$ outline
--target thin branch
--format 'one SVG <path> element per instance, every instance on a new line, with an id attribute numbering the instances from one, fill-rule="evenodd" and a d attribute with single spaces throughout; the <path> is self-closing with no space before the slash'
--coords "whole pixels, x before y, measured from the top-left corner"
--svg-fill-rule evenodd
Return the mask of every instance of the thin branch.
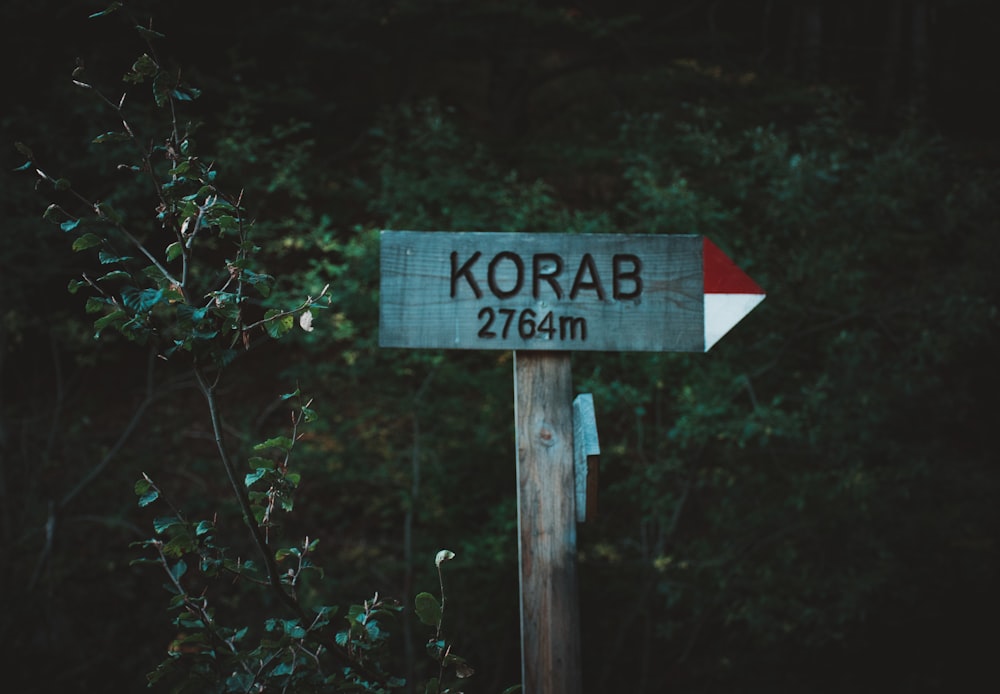
<path id="1" fill-rule="evenodd" d="M 74 188 L 71 188 L 67 191 L 95 212 L 100 219 L 108 223 L 124 235 L 137 250 L 145 256 L 170 283 L 179 287 L 183 290 L 183 286 L 142 243 L 122 222 L 110 218 L 101 207 L 100 203 L 96 203 L 85 197 Z M 56 180 L 37 167 L 35 171 L 38 176 L 44 180 L 55 185 Z M 66 213 L 70 218 L 76 218 Z M 56 206 L 57 209 L 63 209 Z"/>
<path id="2" fill-rule="evenodd" d="M 144 147 L 124 116 L 123 106 L 127 92 L 125 92 L 117 103 L 110 99 L 99 89 L 88 83 L 73 80 L 74 84 L 93 91 L 108 107 L 112 109 L 120 120 L 125 131 L 138 153 L 143 170 L 148 174 L 157 197 L 163 206 L 167 207 L 167 202 L 156 178 L 151 156 L 151 148 L 149 151 Z"/>
<path id="3" fill-rule="evenodd" d="M 326 284 L 318 296 L 314 298 L 310 296 L 301 304 L 298 307 L 277 313 L 268 318 L 262 319 L 251 324 L 243 327 L 244 332 L 260 327 L 272 321 L 286 316 L 293 315 L 312 306 L 316 303 L 326 294 L 329 289 L 330 285 Z"/>
<path id="4" fill-rule="evenodd" d="M 52 552 L 56 525 L 57 521 L 54 502 L 50 501 L 48 505 L 48 515 L 45 526 L 45 540 L 27 587 L 28 592 L 32 592 L 44 568 L 47 564 Z"/>
<path id="5" fill-rule="evenodd" d="M 163 551 L 163 543 L 159 541 L 152 543 L 157 551 L 161 564 L 171 584 L 178 595 L 184 596 L 184 603 L 186 607 L 196 613 L 214 639 L 228 649 L 232 654 L 237 655 L 238 650 L 233 642 L 222 637 L 211 614 L 206 608 L 207 599 L 203 597 L 199 600 L 193 599 L 187 592 L 176 575 L 171 570 L 169 561 Z M 248 674 L 252 674 L 247 663 L 242 661 L 242 666 Z"/>
<path id="6" fill-rule="evenodd" d="M 239 504 L 245 522 L 260 556 L 265 566 L 269 584 L 273 592 L 284 606 L 297 616 L 302 624 L 308 623 L 309 618 L 302 606 L 285 588 L 281 578 L 281 573 L 272 551 L 255 519 L 245 486 L 238 476 L 232 459 L 225 444 L 215 391 L 220 374 L 217 374 L 214 382 L 210 384 L 200 366 L 196 363 L 193 368 L 196 379 L 208 407 L 217 449 L 228 479 Z M 384 682 L 386 678 L 369 669 L 359 660 L 352 657 L 346 650 L 325 634 L 315 634 L 322 644 L 343 664 L 374 681 Z"/>
<path id="7" fill-rule="evenodd" d="M 218 383 L 218 375 L 213 383 L 209 383 L 201 367 L 196 363 L 193 370 L 201 392 L 207 404 L 217 450 L 224 468 L 240 507 L 245 522 L 264 561 L 271 584 L 285 598 L 290 597 L 280 584 L 279 570 L 267 542 L 260 532 L 260 528 L 255 519 L 252 507 L 243 482 L 238 477 L 235 466 L 225 444 L 215 390 Z"/>
<path id="8" fill-rule="evenodd" d="M 168 387 L 161 387 L 158 391 L 154 389 L 153 370 L 155 351 L 151 349 L 147 375 L 146 393 L 143 399 L 136 407 L 131 418 L 115 442 L 98 463 L 87 472 L 62 498 L 58 503 L 50 500 L 47 518 L 44 528 L 45 539 L 33 572 L 28 584 L 28 589 L 32 591 L 40 577 L 42 571 L 51 558 L 54 544 L 54 538 L 60 516 L 73 500 L 95 480 L 99 478 L 117 456 L 129 439 L 150 406 L 168 393 L 181 387 L 187 387 L 187 383 L 176 383 Z"/>
<path id="9" fill-rule="evenodd" d="M 156 392 L 153 387 L 152 374 L 147 373 L 147 391 L 142 401 L 136 406 L 130 419 L 115 442 L 98 464 L 91 469 L 69 492 L 65 494 L 59 503 L 57 509 L 62 510 L 93 481 L 100 476 L 117 455 L 130 437 L 150 406 L 160 398 L 172 391 L 182 387 L 187 387 L 188 383 L 177 383 Z M 148 368 L 150 373 L 153 369 L 155 350 L 151 350 Z"/>
<path id="10" fill-rule="evenodd" d="M 175 285 L 183 292 L 184 288 L 183 284 L 170 273 L 160 262 L 122 223 L 108 218 L 95 204 L 94 208 L 98 215 L 110 223 L 124 235 L 128 238 L 131 243 L 153 264 L 166 280 Z"/>

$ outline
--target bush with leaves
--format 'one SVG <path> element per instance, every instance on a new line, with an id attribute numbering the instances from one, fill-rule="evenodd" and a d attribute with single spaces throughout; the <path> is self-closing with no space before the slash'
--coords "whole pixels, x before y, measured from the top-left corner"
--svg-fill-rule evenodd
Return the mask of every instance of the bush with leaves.
<path id="1" fill-rule="evenodd" d="M 197 124 L 182 117 L 201 92 L 158 56 L 157 45 L 164 37 L 148 23 L 139 23 L 119 1 L 90 18 L 125 13 L 146 47 L 123 76 L 127 89 L 117 98 L 90 80 L 81 64 L 73 73 L 73 84 L 100 101 L 116 118 L 116 127 L 93 137 L 93 144 L 115 148 L 119 171 L 131 176 L 146 196 L 126 182 L 104 200 L 89 198 L 83 186 L 49 172 L 26 144 L 16 145 L 27 160 L 20 168 L 50 187 L 54 200 L 43 215 L 71 237 L 73 251 L 95 252 L 101 272 L 88 271 L 69 285 L 70 292 L 89 291 L 85 310 L 95 315 L 94 338 L 114 332 L 189 372 L 205 407 L 218 459 L 250 540 L 227 545 L 220 538 L 232 530 L 216 510 L 209 518 L 190 518 L 178 501 L 145 472 L 135 486 L 140 507 L 163 508 L 153 522 L 154 537 L 135 544 L 148 554 L 134 563 L 155 564 L 165 572 L 176 631 L 165 660 L 149 676 L 150 683 L 170 683 L 175 691 L 389 691 L 407 684 L 391 672 L 390 631 L 403 605 L 378 594 L 338 616 L 338 608 L 317 598 L 323 571 L 313 563 L 318 541 L 308 537 L 289 543 L 283 538 L 279 515 L 292 511 L 301 476 L 292 459 L 306 426 L 317 419 L 311 402 L 298 389 L 281 397 L 291 413 L 290 430 L 247 447 L 249 472 L 240 471 L 242 454 L 226 434 L 219 390 L 244 355 L 298 327 L 311 332 L 314 312 L 331 307 L 328 284 L 289 308 L 269 304 L 276 279 L 262 269 L 261 247 L 255 244 L 242 190 L 231 192 L 220 183 L 220 161 L 201 154 L 195 143 Z M 445 693 L 445 666 L 464 679 L 472 670 L 453 653 L 441 634 L 442 596 L 431 655 L 441 668 L 425 691 Z M 254 598 L 269 616 L 249 625 L 236 606 Z M 152 114 L 130 106 L 139 87 L 149 89 L 155 109 Z M 418 608 L 425 617 L 428 596 L 418 595 Z M 440 575 L 442 561 L 454 555 L 443 550 L 435 561 Z"/>

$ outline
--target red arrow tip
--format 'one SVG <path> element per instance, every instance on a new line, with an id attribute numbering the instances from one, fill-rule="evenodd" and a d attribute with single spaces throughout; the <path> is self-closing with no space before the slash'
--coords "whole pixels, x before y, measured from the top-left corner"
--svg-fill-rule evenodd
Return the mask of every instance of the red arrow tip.
<path id="1" fill-rule="evenodd" d="M 738 267 L 708 238 L 703 237 L 703 266 L 704 294 L 765 294 L 764 290 Z"/>

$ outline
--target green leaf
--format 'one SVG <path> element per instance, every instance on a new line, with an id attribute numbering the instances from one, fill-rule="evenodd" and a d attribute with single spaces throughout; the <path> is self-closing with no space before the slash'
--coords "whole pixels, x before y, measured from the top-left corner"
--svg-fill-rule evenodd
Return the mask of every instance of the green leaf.
<path id="1" fill-rule="evenodd" d="M 102 250 L 99 253 L 99 259 L 100 263 L 105 265 L 124 262 L 125 262 L 133 259 L 129 256 L 114 256 Z"/>
<path id="2" fill-rule="evenodd" d="M 22 165 L 12 170 L 15 171 L 23 171 L 29 169 L 33 164 L 31 160 L 27 161 Z"/>
<path id="3" fill-rule="evenodd" d="M 192 101 L 200 97 L 201 93 L 201 90 L 190 86 L 186 86 L 182 87 L 179 87 L 172 92 L 172 96 L 179 101 Z"/>
<path id="4" fill-rule="evenodd" d="M 64 232 L 69 232 L 73 230 L 81 224 L 81 220 L 69 220 L 61 223 L 59 228 Z"/>
<path id="5" fill-rule="evenodd" d="M 166 260 L 170 262 L 181 256 L 183 252 L 183 245 L 179 242 L 172 242 L 166 249 Z"/>
<path id="6" fill-rule="evenodd" d="M 191 161 L 183 161 L 173 168 L 168 171 L 168 175 L 173 176 L 181 176 L 185 174 L 190 170 L 191 166 Z"/>
<path id="7" fill-rule="evenodd" d="M 281 662 L 272 671 L 270 676 L 275 677 L 291 675 L 294 671 L 292 663 Z"/>
<path id="8" fill-rule="evenodd" d="M 219 227 L 221 232 L 233 232 L 237 230 L 238 226 L 238 220 L 233 215 L 220 215 L 215 221 Z"/>
<path id="9" fill-rule="evenodd" d="M 156 305 L 164 300 L 164 291 L 161 289 L 156 289 L 148 288 L 140 290 L 134 287 L 124 287 L 121 292 L 123 301 L 125 306 L 137 312 L 143 312 L 148 311 Z"/>
<path id="10" fill-rule="evenodd" d="M 242 279 L 256 288 L 261 295 L 265 298 L 270 296 L 275 279 L 273 276 L 244 269 L 242 273 Z"/>
<path id="11" fill-rule="evenodd" d="M 72 247 L 72 251 L 81 251 L 103 244 L 103 239 L 95 233 L 87 233 L 74 240 Z"/>
<path id="12" fill-rule="evenodd" d="M 76 294 L 80 288 L 88 286 L 88 282 L 81 280 L 70 280 L 67 287 L 67 291 L 71 294 Z"/>
<path id="13" fill-rule="evenodd" d="M 96 137 L 91 142 L 95 144 L 100 144 L 108 142 L 118 142 L 130 140 L 130 136 L 126 133 L 109 131 Z"/>
<path id="14" fill-rule="evenodd" d="M 177 309 L 179 314 L 184 318 L 193 322 L 193 323 L 197 323 L 203 320 L 209 312 L 210 307 L 206 306 L 198 308 L 193 307 L 189 304 L 180 304 Z"/>
<path id="15" fill-rule="evenodd" d="M 283 312 L 277 309 L 270 309 L 265 314 L 264 318 L 266 331 L 271 337 L 277 339 L 288 333 L 294 327 L 294 316 L 290 314 L 283 314 Z"/>
<path id="16" fill-rule="evenodd" d="M 135 28 L 142 36 L 148 40 L 161 39 L 165 38 L 165 35 L 148 28 L 144 27 L 138 24 Z"/>
<path id="17" fill-rule="evenodd" d="M 269 471 L 267 468 L 258 468 L 254 473 L 248 473 L 245 477 L 245 486 L 249 487 L 251 486 L 265 476 Z"/>
<path id="18" fill-rule="evenodd" d="M 252 450 L 257 451 L 266 450 L 272 448 L 278 448 L 284 451 L 290 450 L 294 445 L 291 438 L 284 436 L 280 436 L 276 437 L 273 437 L 263 442 L 256 444 Z"/>
<path id="19" fill-rule="evenodd" d="M 435 596 L 427 592 L 421 592 L 415 598 L 415 610 L 418 617 L 423 624 L 430 626 L 437 626 L 441 619 L 442 614 L 440 604 Z"/>
<path id="20" fill-rule="evenodd" d="M 178 558 L 189 552 L 197 551 L 197 544 L 190 533 L 179 533 L 164 545 L 162 550 L 165 555 Z"/>
<path id="21" fill-rule="evenodd" d="M 130 83 L 137 84 L 141 83 L 147 78 L 156 74 L 158 69 L 156 62 L 147 54 L 143 54 L 134 62 L 129 72 L 123 76 L 123 80 Z"/>
<path id="22" fill-rule="evenodd" d="M 138 507 L 145 507 L 154 501 L 159 497 L 159 491 L 155 489 L 151 489 L 145 493 L 139 498 L 138 503 Z"/>
<path id="23" fill-rule="evenodd" d="M 72 187 L 71 180 L 64 178 L 59 178 L 53 183 L 55 190 L 60 191 L 64 191 L 68 190 Z"/>
<path id="24" fill-rule="evenodd" d="M 196 536 L 200 537 L 207 534 L 213 530 L 214 526 L 212 522 L 205 520 L 203 520 L 198 522 L 195 528 L 195 532 Z"/>
<path id="25" fill-rule="evenodd" d="M 89 19 L 93 19 L 108 15 L 118 10 L 122 7 L 122 2 L 115 1 L 110 4 L 105 10 L 94 13 L 88 16 Z"/>
<path id="26" fill-rule="evenodd" d="M 300 639 L 304 638 L 307 634 L 306 630 L 300 625 L 299 625 L 297 620 L 285 620 L 283 626 L 285 633 L 292 638 Z"/>
<path id="27" fill-rule="evenodd" d="M 171 567 L 170 572 L 174 579 L 178 580 L 185 574 L 187 570 L 187 566 L 183 559 L 179 559 L 173 567 Z"/>
<path id="28" fill-rule="evenodd" d="M 107 299 L 96 297 L 88 297 L 85 307 L 85 312 L 90 314 L 102 312 L 105 308 L 111 302 Z"/>
<path id="29" fill-rule="evenodd" d="M 171 88 L 169 81 L 172 78 L 164 72 L 158 72 L 154 78 L 152 88 L 155 102 L 158 107 L 164 107 L 168 101 Z"/>
<path id="30" fill-rule="evenodd" d="M 104 281 L 116 279 L 127 278 L 131 278 L 128 272 L 121 270 L 114 270 L 98 278 L 97 281 Z"/>
<path id="31" fill-rule="evenodd" d="M 165 531 L 174 526 L 184 522 L 176 516 L 169 516 L 167 517 L 160 517 L 154 518 L 153 523 L 154 531 L 158 534 L 163 534 Z"/>
<path id="32" fill-rule="evenodd" d="M 124 311 L 120 310 L 117 310 L 95 321 L 94 325 L 95 333 L 95 338 L 100 336 L 101 332 L 110 325 L 121 325 L 128 317 Z"/>
<path id="33" fill-rule="evenodd" d="M 154 559 L 146 558 L 138 558 L 130 561 L 129 564 L 130 567 L 140 565 L 159 565 L 159 561 Z"/>

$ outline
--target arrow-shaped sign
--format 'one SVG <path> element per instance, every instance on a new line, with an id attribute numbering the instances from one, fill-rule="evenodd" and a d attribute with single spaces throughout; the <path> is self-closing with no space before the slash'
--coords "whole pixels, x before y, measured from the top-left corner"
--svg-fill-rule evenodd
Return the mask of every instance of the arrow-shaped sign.
<path id="1" fill-rule="evenodd" d="M 703 238 L 703 252 L 702 259 L 704 290 L 704 350 L 708 350 L 722 337 L 765 298 L 765 292 L 713 243 L 707 238 Z"/>
<path id="2" fill-rule="evenodd" d="M 709 240 L 692 235 L 545 234 L 516 233 L 383 231 L 381 239 L 380 346 L 388 347 L 522 350 L 665 351 L 707 351 L 764 298 L 764 291 Z"/>

